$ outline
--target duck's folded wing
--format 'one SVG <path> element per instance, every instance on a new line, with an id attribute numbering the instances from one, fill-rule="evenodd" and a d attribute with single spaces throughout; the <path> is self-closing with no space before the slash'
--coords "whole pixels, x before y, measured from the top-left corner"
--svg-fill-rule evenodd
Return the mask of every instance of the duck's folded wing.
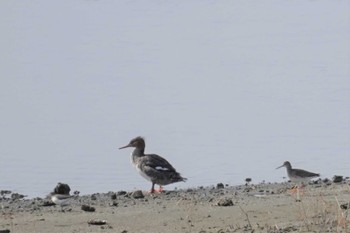
<path id="1" fill-rule="evenodd" d="M 165 159 L 158 155 L 154 154 L 149 154 L 144 158 L 145 160 L 145 165 L 150 167 L 158 171 L 176 171 L 174 167 Z"/>

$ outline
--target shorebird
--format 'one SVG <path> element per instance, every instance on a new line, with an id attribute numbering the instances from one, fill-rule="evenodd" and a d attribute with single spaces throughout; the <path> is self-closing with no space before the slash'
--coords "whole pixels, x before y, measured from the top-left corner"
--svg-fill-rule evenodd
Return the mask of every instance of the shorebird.
<path id="1" fill-rule="evenodd" d="M 135 148 L 131 154 L 131 159 L 132 163 L 140 174 L 146 179 L 150 181 L 152 185 L 150 192 L 152 193 L 157 192 L 162 192 L 163 190 L 162 186 L 181 181 L 186 181 L 187 179 L 181 176 L 171 164 L 165 159 L 158 155 L 154 154 L 144 154 L 145 148 L 145 140 L 140 136 L 133 139 L 125 146 L 118 148 L 121 149 L 131 147 Z M 154 189 L 155 184 L 159 185 L 159 190 Z"/>
<path id="2" fill-rule="evenodd" d="M 48 195 L 51 197 L 51 201 L 57 205 L 60 205 L 62 210 L 63 206 L 66 206 L 70 204 L 69 201 L 70 203 L 70 198 L 74 196 L 69 195 L 61 194 L 50 193 L 52 194 Z"/>
<path id="3" fill-rule="evenodd" d="M 297 199 L 299 199 L 299 188 L 298 184 L 300 183 L 302 186 L 313 178 L 319 177 L 320 175 L 321 174 L 310 172 L 305 170 L 299 169 L 293 169 L 290 162 L 289 161 L 285 161 L 282 165 L 276 168 L 277 169 L 281 168 L 282 167 L 286 167 L 288 176 L 291 181 L 291 182 L 296 183 L 297 187 Z"/>
<path id="4" fill-rule="evenodd" d="M 315 173 L 300 169 L 293 169 L 290 162 L 289 161 L 285 161 L 282 166 L 275 168 L 278 169 L 282 167 L 286 167 L 287 171 L 287 174 L 289 178 L 292 182 L 299 183 L 307 182 L 313 178 L 319 177 L 321 175 L 316 173 Z"/>

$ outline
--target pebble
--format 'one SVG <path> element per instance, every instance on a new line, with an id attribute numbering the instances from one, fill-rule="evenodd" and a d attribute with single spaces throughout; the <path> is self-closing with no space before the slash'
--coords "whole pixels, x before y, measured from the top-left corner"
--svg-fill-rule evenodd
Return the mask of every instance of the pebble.
<path id="1" fill-rule="evenodd" d="M 144 198 L 144 196 L 141 190 L 138 190 L 134 191 L 131 195 L 132 197 L 136 199 L 143 198 Z"/>
<path id="2" fill-rule="evenodd" d="M 118 191 L 116 195 L 118 196 L 122 196 L 127 194 L 127 192 L 125 191 Z"/>
<path id="3" fill-rule="evenodd" d="M 8 190 L 1 190 L 0 193 L 0 195 L 4 196 L 2 195 L 7 195 L 12 193 L 12 191 Z"/>
<path id="4" fill-rule="evenodd" d="M 118 206 L 118 202 L 114 201 L 113 200 L 112 206 L 118 207 L 116 206 Z"/>
<path id="5" fill-rule="evenodd" d="M 114 192 L 111 196 L 112 201 L 113 200 L 117 199 L 117 194 L 115 193 Z"/>
<path id="6" fill-rule="evenodd" d="M 11 199 L 16 200 L 17 199 L 21 199 L 25 197 L 25 195 L 20 194 L 16 193 L 12 193 L 11 195 Z"/>
<path id="7" fill-rule="evenodd" d="M 341 204 L 340 207 L 342 209 L 349 209 L 350 205 L 349 203 L 345 203 L 347 204 Z"/>
<path id="8" fill-rule="evenodd" d="M 335 175 L 332 180 L 333 180 L 333 183 L 339 183 L 343 181 L 343 176 Z"/>
<path id="9" fill-rule="evenodd" d="M 10 230 L 6 229 L 4 230 L 0 230 L 0 233 L 10 233 Z"/>
<path id="10" fill-rule="evenodd" d="M 89 219 L 88 224 L 93 225 L 103 225 L 107 224 L 107 221 L 105 220 L 96 219 L 94 220 L 90 220 Z"/>
<path id="11" fill-rule="evenodd" d="M 219 206 L 232 206 L 234 205 L 232 200 L 228 198 L 222 198 L 224 199 L 220 199 L 217 204 Z"/>
<path id="12" fill-rule="evenodd" d="M 95 208 L 87 205 L 82 205 L 81 209 L 87 212 L 94 212 L 95 210 Z"/>

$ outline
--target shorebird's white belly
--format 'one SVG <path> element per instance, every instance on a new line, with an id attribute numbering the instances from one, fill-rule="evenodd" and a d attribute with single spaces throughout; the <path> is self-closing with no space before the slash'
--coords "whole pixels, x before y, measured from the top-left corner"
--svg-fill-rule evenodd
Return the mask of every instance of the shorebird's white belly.
<path id="1" fill-rule="evenodd" d="M 297 177 L 299 178 L 293 177 L 289 177 L 291 181 L 291 182 L 296 183 L 302 183 L 307 184 L 310 180 L 312 178 L 305 178 Z"/>
<path id="2" fill-rule="evenodd" d="M 71 198 L 67 197 L 59 198 L 58 196 L 54 195 L 51 198 L 52 202 L 56 204 L 56 205 L 65 206 L 69 205 L 70 199 Z"/>

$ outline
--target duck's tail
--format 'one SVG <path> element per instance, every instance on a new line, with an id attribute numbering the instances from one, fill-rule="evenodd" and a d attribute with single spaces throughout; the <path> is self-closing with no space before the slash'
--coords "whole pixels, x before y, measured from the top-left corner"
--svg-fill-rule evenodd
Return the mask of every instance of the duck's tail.
<path id="1" fill-rule="evenodd" d="M 172 181 L 175 182 L 184 182 L 188 179 L 186 178 L 181 176 L 181 174 L 177 172 L 174 172 L 174 173 L 171 178 Z"/>

